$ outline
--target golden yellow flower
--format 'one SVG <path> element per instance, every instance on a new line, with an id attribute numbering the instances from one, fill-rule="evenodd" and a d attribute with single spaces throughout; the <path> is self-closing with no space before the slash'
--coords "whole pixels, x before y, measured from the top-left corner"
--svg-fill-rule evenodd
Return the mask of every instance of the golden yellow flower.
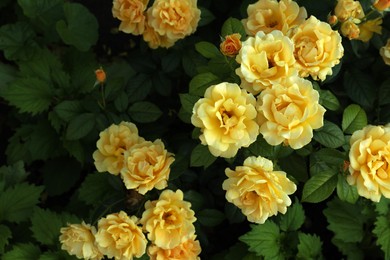
<path id="1" fill-rule="evenodd" d="M 258 115 L 260 128 L 260 132 L 268 143 L 272 145 L 277 145 L 281 143 L 288 145 L 294 149 L 298 149 L 309 143 L 313 136 L 313 130 L 323 126 L 323 118 L 325 110 L 319 103 L 319 95 L 317 91 L 313 89 L 311 82 L 305 79 L 295 76 L 287 79 L 279 84 L 274 84 L 273 86 L 262 91 L 258 98 Z"/>
<path id="2" fill-rule="evenodd" d="M 163 249 L 153 244 L 149 246 L 147 252 L 151 260 L 196 260 L 200 259 L 199 254 L 201 253 L 201 249 L 199 241 L 197 240 L 195 234 L 186 241 L 171 249 Z"/>
<path id="3" fill-rule="evenodd" d="M 356 185 L 359 195 L 378 203 L 382 195 L 387 198 L 390 198 L 390 124 L 383 126 L 377 126 L 369 125 L 360 130 L 354 132 L 350 140 L 351 148 L 350 147 L 349 158 L 350 162 L 349 169 L 350 174 L 347 178 L 348 183 L 351 185 Z"/>
<path id="4" fill-rule="evenodd" d="M 298 70 L 300 77 L 306 77 L 310 75 L 313 79 L 317 80 L 318 78 L 324 81 L 327 75 L 332 75 L 332 67 L 338 64 L 344 53 L 341 36 L 337 31 L 332 30 L 329 24 L 318 20 L 318 19 L 312 16 L 294 30 L 291 38 L 295 45 L 295 51 L 294 53 L 296 61 L 295 66 Z"/>
<path id="5" fill-rule="evenodd" d="M 380 55 L 382 56 L 383 60 L 386 65 L 390 65 L 390 37 L 387 41 L 386 45 L 380 48 Z"/>
<path id="6" fill-rule="evenodd" d="M 224 40 L 220 45 L 220 50 L 223 55 L 227 56 L 232 57 L 236 56 L 241 48 L 242 45 L 240 40 L 241 36 L 240 34 L 236 33 L 235 34 L 227 35 Z"/>
<path id="7" fill-rule="evenodd" d="M 372 20 L 367 20 L 366 22 L 359 24 L 360 34 L 358 38 L 360 40 L 364 42 L 367 42 L 372 38 L 373 34 L 374 33 L 381 34 L 382 28 L 381 23 L 382 25 L 382 19 L 383 18 L 379 17 Z"/>
<path id="8" fill-rule="evenodd" d="M 248 6 L 247 10 L 248 18 L 242 20 L 242 22 L 248 35 L 252 36 L 256 35 L 257 32 L 262 31 L 265 33 L 269 33 L 275 30 L 279 30 L 286 34 L 287 34 L 289 29 L 300 24 L 306 19 L 307 15 L 306 9 L 303 7 L 299 7 L 295 1 L 289 0 L 282 0 L 278 2 L 277 0 L 260 0 L 255 3 Z"/>
<path id="9" fill-rule="evenodd" d="M 389 8 L 390 8 L 390 0 L 376 0 L 373 5 L 376 10 L 380 11 L 380 12 L 385 10 Z"/>
<path id="10" fill-rule="evenodd" d="M 163 143 L 159 138 L 153 142 L 147 141 L 135 145 L 129 150 L 124 153 L 124 166 L 121 171 L 121 176 L 127 189 L 136 189 L 140 194 L 144 194 L 154 188 L 161 190 L 167 187 L 167 182 L 170 172 L 170 166 L 174 160 L 173 154 L 168 152 L 165 148 Z"/>
<path id="11" fill-rule="evenodd" d="M 259 127 L 256 122 L 257 111 L 255 107 L 256 101 L 253 95 L 240 88 L 237 84 L 223 82 L 219 84 L 210 86 L 205 93 L 205 97 L 198 100 L 193 107 L 193 114 L 190 120 L 194 126 L 201 128 L 202 133 L 199 137 L 203 145 L 208 145 L 209 150 L 213 155 L 228 158 L 235 156 L 239 148 L 243 147 L 247 147 L 256 140 L 258 133 Z"/>
<path id="12" fill-rule="evenodd" d="M 195 228 L 193 224 L 196 220 L 194 211 L 190 209 L 191 205 L 190 203 L 183 200 L 183 193 L 180 189 L 175 192 L 168 190 L 164 190 L 160 195 L 159 199 L 154 201 L 147 201 L 145 205 L 145 210 L 142 215 L 140 222 L 143 226 L 143 228 L 148 234 L 148 239 L 158 247 L 164 249 L 172 249 L 191 238 L 195 232 Z"/>
<path id="13" fill-rule="evenodd" d="M 253 94 L 257 94 L 262 90 L 270 86 L 275 83 L 279 82 L 286 77 L 296 73 L 296 71 L 293 67 L 295 62 L 294 53 L 294 45 L 290 38 L 286 36 L 280 31 L 275 30 L 268 34 L 262 32 L 258 32 L 255 37 L 248 37 L 248 39 L 242 43 L 242 47 L 235 60 L 240 64 L 240 67 L 236 69 L 236 73 L 242 80 L 241 86 Z"/>
<path id="14" fill-rule="evenodd" d="M 169 48 L 173 46 L 175 44 L 176 40 L 172 40 L 170 39 L 165 35 L 162 36 L 156 32 L 153 28 L 146 23 L 145 25 L 145 29 L 143 34 L 143 38 L 145 42 L 147 42 L 149 47 L 153 49 L 157 49 L 158 47 Z"/>
<path id="15" fill-rule="evenodd" d="M 60 229 L 61 234 L 59 238 L 61 244 L 61 249 L 67 251 L 71 255 L 75 255 L 78 259 L 98 260 L 102 259 L 103 255 L 96 246 L 95 241 L 96 228 L 88 223 L 87 225 L 84 221 L 80 224 L 68 224 L 68 227 L 64 227 Z"/>
<path id="16" fill-rule="evenodd" d="M 364 12 L 361 5 L 359 1 L 349 0 L 338 0 L 337 4 L 334 10 L 334 13 L 341 22 L 343 22 L 351 18 L 354 19 L 360 19 L 364 17 Z"/>
<path id="17" fill-rule="evenodd" d="M 94 163 L 96 167 L 99 172 L 104 172 L 106 171 L 114 175 L 118 175 L 123 167 L 124 163 L 124 159 L 123 155 L 125 151 L 129 149 L 134 145 L 144 141 L 144 139 L 138 135 L 138 131 L 137 127 L 132 123 L 123 121 L 118 125 L 113 124 L 99 134 L 100 138 L 97 142 L 97 146 L 98 150 L 93 153 Z"/>
<path id="18" fill-rule="evenodd" d="M 147 17 L 148 23 L 159 35 L 164 36 L 173 41 L 180 39 L 195 32 L 200 19 L 200 15 L 201 11 L 197 7 L 197 0 L 156 0 L 153 4 L 147 11 Z"/>
<path id="19" fill-rule="evenodd" d="M 359 27 L 361 26 L 356 25 L 352 20 L 348 20 L 344 22 L 343 22 L 340 29 L 342 35 L 348 38 L 349 40 L 356 39 L 358 38 L 360 34 L 360 30 Z"/>
<path id="20" fill-rule="evenodd" d="M 119 28 L 119 30 L 128 33 L 135 35 L 139 35 L 144 32 L 145 24 L 145 17 L 144 13 L 147 7 L 149 0 L 113 0 L 113 4 L 112 11 L 113 16 L 121 21 Z"/>
<path id="21" fill-rule="evenodd" d="M 247 158 L 244 162 L 243 166 L 236 167 L 234 171 L 228 168 L 224 171 L 228 178 L 223 183 L 223 189 L 226 190 L 226 199 L 242 210 L 243 214 L 247 216 L 248 221 L 261 224 L 265 222 L 268 217 L 275 215 L 279 212 L 283 214 L 287 212 L 287 207 L 291 205 L 291 201 L 288 195 L 293 194 L 297 188 L 295 184 L 286 177 L 286 173 L 282 171 L 273 171 L 273 162 L 260 156 L 256 157 L 252 156 Z"/>
<path id="22" fill-rule="evenodd" d="M 117 260 L 130 260 L 134 257 L 141 257 L 146 251 L 147 241 L 142 231 L 141 227 L 137 226 L 138 221 L 137 217 L 133 216 L 129 217 L 123 210 L 118 213 L 110 214 L 98 221 L 98 231 L 95 236 L 98 247 L 103 254 L 110 258 L 114 258 Z"/>

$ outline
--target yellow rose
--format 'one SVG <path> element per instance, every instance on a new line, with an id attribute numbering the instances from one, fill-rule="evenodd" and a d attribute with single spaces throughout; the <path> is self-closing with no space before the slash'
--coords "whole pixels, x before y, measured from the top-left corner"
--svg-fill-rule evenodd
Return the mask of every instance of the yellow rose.
<path id="1" fill-rule="evenodd" d="M 248 19 L 243 19 L 242 22 L 248 35 L 252 36 L 256 35 L 257 32 L 262 31 L 265 33 L 269 33 L 275 30 L 279 30 L 286 34 L 287 34 L 289 29 L 301 23 L 306 19 L 307 15 L 306 9 L 303 7 L 299 7 L 295 1 L 289 0 L 282 0 L 279 2 L 275 0 L 260 0 L 255 3 L 250 5 L 247 7 Z"/>
<path id="2" fill-rule="evenodd" d="M 382 19 L 383 18 L 379 17 L 372 20 L 369 20 L 363 23 L 359 24 L 360 34 L 358 38 L 360 40 L 364 42 L 368 42 L 372 37 L 374 32 L 378 34 L 381 34 L 382 29 L 381 25 L 382 23 Z"/>
<path id="3" fill-rule="evenodd" d="M 124 164 L 124 159 L 123 155 L 125 151 L 129 149 L 136 144 L 144 141 L 143 138 L 138 136 L 138 131 L 137 127 L 133 123 L 127 122 L 122 122 L 118 125 L 113 124 L 99 134 L 100 138 L 97 142 L 97 146 L 98 150 L 93 153 L 94 163 L 96 167 L 99 172 L 104 172 L 106 171 L 114 175 L 118 175 Z"/>
<path id="4" fill-rule="evenodd" d="M 84 221 L 80 224 L 68 224 L 68 227 L 64 227 L 60 229 L 61 234 L 59 238 L 61 244 L 61 249 L 67 251 L 71 255 L 75 255 L 78 259 L 98 260 L 102 259 L 103 255 L 96 246 L 95 241 L 96 228 L 88 223 L 87 225 Z"/>
<path id="5" fill-rule="evenodd" d="M 241 79 L 242 83 L 242 87 L 253 94 L 257 94 L 262 90 L 270 86 L 275 83 L 279 82 L 286 77 L 296 73 L 296 71 L 293 67 L 295 62 L 294 53 L 294 45 L 292 41 L 280 31 L 273 31 L 267 35 L 263 32 L 258 32 L 255 37 L 250 37 L 242 43 L 242 47 L 235 60 L 240 64 L 240 67 L 236 69 L 236 73 Z"/>
<path id="6" fill-rule="evenodd" d="M 317 91 L 313 89 L 311 82 L 297 76 L 288 78 L 282 83 L 273 85 L 272 88 L 268 88 L 261 92 L 258 98 L 258 115 L 260 128 L 260 132 L 268 143 L 272 145 L 277 145 L 281 143 L 288 145 L 294 149 L 298 149 L 309 143 L 313 136 L 313 130 L 323 126 L 323 118 L 325 110 L 319 103 L 319 95 Z"/>
<path id="7" fill-rule="evenodd" d="M 296 61 L 295 65 L 301 77 L 306 77 L 310 75 L 313 79 L 317 80 L 318 78 L 324 81 L 327 75 L 332 75 L 332 67 L 339 63 L 343 55 L 344 51 L 340 34 L 332 29 L 329 24 L 318 20 L 318 19 L 312 16 L 294 30 L 291 38 L 295 45 L 295 49 L 294 53 Z"/>
<path id="8" fill-rule="evenodd" d="M 380 55 L 382 56 L 383 60 L 386 65 L 390 65 L 390 37 L 387 41 L 386 45 L 380 48 Z"/>
<path id="9" fill-rule="evenodd" d="M 149 47 L 153 49 L 157 49 L 158 47 L 169 48 L 173 46 L 175 44 L 176 40 L 171 40 L 165 35 L 162 36 L 156 32 L 153 28 L 146 23 L 145 25 L 145 29 L 143 34 L 143 38 L 145 42 L 147 42 Z"/>
<path id="10" fill-rule="evenodd" d="M 390 0 L 376 0 L 373 5 L 373 7 L 377 10 L 381 12 L 386 10 L 386 9 L 390 8 Z"/>
<path id="11" fill-rule="evenodd" d="M 160 195 L 159 199 L 154 201 L 147 201 L 145 204 L 145 210 L 142 215 L 140 222 L 143 226 L 143 228 L 148 234 L 148 239 L 157 246 L 164 249 L 172 249 L 191 238 L 195 232 L 195 228 L 193 224 L 196 220 L 194 211 L 190 209 L 191 205 L 189 202 L 183 201 L 183 193 L 180 189 L 175 192 L 168 190 L 164 190 Z"/>
<path id="12" fill-rule="evenodd" d="M 240 34 L 236 33 L 235 34 L 229 35 L 226 36 L 224 41 L 220 44 L 220 50 L 223 55 L 227 56 L 232 57 L 236 56 L 241 48 L 242 45 L 240 40 L 241 36 Z"/>
<path id="13" fill-rule="evenodd" d="M 268 217 L 275 215 L 279 212 L 283 214 L 287 211 L 287 207 L 291 205 L 291 201 L 288 195 L 293 194 L 297 188 L 295 184 L 286 177 L 286 173 L 282 171 L 273 171 L 273 162 L 260 156 L 256 157 L 252 156 L 247 158 L 244 162 L 243 166 L 236 167 L 234 171 L 228 168 L 224 171 L 228 178 L 223 183 L 223 189 L 226 190 L 226 199 L 242 210 L 243 214 L 247 216 L 248 221 L 260 224 L 264 223 Z"/>
<path id="14" fill-rule="evenodd" d="M 156 0 L 153 4 L 147 11 L 147 17 L 148 23 L 159 35 L 164 36 L 171 40 L 175 41 L 179 39 L 182 39 L 186 36 L 194 33 L 197 27 L 198 23 L 200 19 L 200 15 L 201 11 L 197 7 L 197 0 Z"/>
<path id="15" fill-rule="evenodd" d="M 130 260 L 134 257 L 140 257 L 146 252 L 147 241 L 142 231 L 141 227 L 137 226 L 138 221 L 137 217 L 133 216 L 129 217 L 123 210 L 118 213 L 110 214 L 98 221 L 98 231 L 95 236 L 98 247 L 103 254 L 110 258 L 114 258 L 117 260 Z"/>
<path id="16" fill-rule="evenodd" d="M 127 189 L 136 189 L 140 194 L 144 194 L 154 188 L 161 190 L 167 187 L 167 182 L 170 172 L 170 165 L 174 162 L 173 154 L 168 152 L 165 148 L 163 143 L 159 138 L 153 142 L 147 141 L 135 145 L 129 150 L 124 153 L 124 166 L 121 171 L 121 176 Z"/>
<path id="17" fill-rule="evenodd" d="M 364 12 L 361 5 L 359 1 L 349 0 L 338 0 L 337 4 L 334 10 L 334 13 L 341 22 L 345 21 L 351 18 L 354 19 L 360 19 L 364 17 Z"/>
<path id="18" fill-rule="evenodd" d="M 356 185 L 359 195 L 378 203 L 382 195 L 387 198 L 390 198 L 390 124 L 384 126 L 378 126 L 368 125 L 361 130 L 355 131 L 351 137 L 350 142 L 351 146 L 349 154 L 350 163 L 349 168 L 350 175 L 346 178 L 350 185 Z"/>
<path id="19" fill-rule="evenodd" d="M 256 102 L 255 97 L 242 89 L 236 84 L 223 82 L 217 85 L 213 85 L 208 88 L 205 93 L 205 97 L 198 100 L 193 107 L 193 114 L 190 120 L 194 126 L 201 128 L 202 133 L 199 137 L 203 145 L 208 145 L 209 150 L 213 155 L 228 158 L 235 156 L 239 148 L 243 147 L 247 147 L 256 140 L 258 133 L 259 127 L 256 122 L 257 113 L 255 108 Z"/>
<path id="20" fill-rule="evenodd" d="M 149 246 L 147 252 L 151 260 L 196 260 L 200 259 L 199 254 L 201 253 L 201 249 L 199 241 L 197 240 L 195 235 L 194 235 L 186 241 L 171 249 L 163 249 L 153 244 Z"/>
<path id="21" fill-rule="evenodd" d="M 149 0 L 114 0 L 113 3 L 112 12 L 113 16 L 121 21 L 119 28 L 119 30 L 126 33 L 130 33 L 134 35 L 139 35 L 144 32 L 145 22 L 145 18 L 144 11 L 146 10 Z"/>
<path id="22" fill-rule="evenodd" d="M 360 30 L 359 27 L 361 26 L 356 25 L 353 21 L 349 20 L 348 20 L 344 22 L 343 22 L 340 29 L 342 35 L 348 38 L 349 40 L 356 39 L 358 38 L 360 34 Z"/>

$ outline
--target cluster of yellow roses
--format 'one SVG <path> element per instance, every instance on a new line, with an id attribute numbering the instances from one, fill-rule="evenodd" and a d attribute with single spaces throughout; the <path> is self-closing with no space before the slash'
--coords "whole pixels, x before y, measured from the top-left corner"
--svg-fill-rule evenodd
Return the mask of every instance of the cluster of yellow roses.
<path id="1" fill-rule="evenodd" d="M 199 21 L 201 11 L 197 7 L 197 0 L 155 0 L 152 6 L 148 7 L 149 0 L 113 0 L 113 6 L 112 10 L 113 16 L 121 21 L 119 30 L 134 35 L 141 35 L 151 48 L 155 49 L 159 47 L 163 47 L 168 48 L 174 45 L 176 41 L 185 37 L 195 32 Z"/>
<path id="2" fill-rule="evenodd" d="M 183 194 L 181 190 L 174 191 L 168 190 L 164 190 L 161 194 L 158 200 L 146 202 L 144 211 L 140 220 L 135 216 L 129 216 L 123 211 L 107 215 L 99 220 L 97 229 L 93 226 L 84 222 L 80 224 L 70 224 L 66 227 L 61 228 L 60 241 L 64 250 L 80 259 L 99 260 L 105 256 L 119 260 L 130 260 L 134 257 L 140 257 L 145 254 L 147 248 L 147 253 L 152 260 L 173 259 L 183 260 L 194 259 L 199 259 L 198 255 L 201 251 L 199 241 L 196 240 L 195 229 L 193 223 L 196 219 L 193 212 L 190 208 L 191 204 L 183 200 Z M 147 232 L 147 237 L 151 243 L 149 245 L 144 232 Z"/>
<path id="3" fill-rule="evenodd" d="M 61 229 L 60 240 L 62 244 L 62 248 L 71 254 L 84 259 L 102 259 L 104 254 L 111 258 L 126 260 L 141 256 L 145 253 L 148 242 L 143 232 L 147 232 L 147 237 L 151 243 L 147 252 L 151 259 L 198 259 L 201 250 L 199 242 L 196 240 L 195 229 L 193 224 L 196 220 L 194 212 L 190 208 L 191 204 L 183 200 L 183 192 L 179 190 L 175 192 L 168 190 L 164 190 L 157 201 L 146 201 L 141 220 L 134 216 L 129 217 L 124 211 L 117 213 L 110 214 L 98 221 L 98 229 L 86 223 L 72 224 Z M 173 154 L 167 152 L 162 141 L 158 139 L 153 142 L 147 141 L 138 135 L 138 128 L 131 122 L 122 122 L 118 125 L 113 124 L 100 133 L 100 137 L 97 143 L 97 149 L 93 154 L 96 168 L 100 172 L 107 172 L 114 175 L 120 175 L 127 189 L 131 189 L 143 194 L 155 188 L 161 190 L 167 187 L 170 171 L 170 165 L 174 162 Z"/>
<path id="4" fill-rule="evenodd" d="M 381 16 L 371 19 L 366 16 L 361 5 L 359 1 L 349 0 L 338 0 L 337 4 L 334 10 L 334 15 L 329 17 L 329 24 L 335 25 L 339 22 L 341 23 L 340 28 L 341 34 L 351 40 L 354 39 L 360 40 L 364 42 L 368 42 L 372 37 L 374 33 L 381 34 L 382 27 L 381 26 L 382 22 L 382 18 Z M 380 11 L 382 11 L 389 7 L 389 1 L 377 0 L 373 5 L 373 9 Z"/>

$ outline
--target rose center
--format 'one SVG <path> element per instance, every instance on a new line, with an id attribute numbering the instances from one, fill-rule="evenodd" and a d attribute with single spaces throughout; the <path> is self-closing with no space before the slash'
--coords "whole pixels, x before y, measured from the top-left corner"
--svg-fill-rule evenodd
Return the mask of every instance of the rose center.
<path id="1" fill-rule="evenodd" d="M 232 112 L 233 111 L 228 111 L 223 107 L 221 107 L 217 116 L 219 118 L 220 124 L 220 128 L 225 128 L 225 130 L 224 134 L 227 134 L 231 128 L 235 127 L 237 125 L 238 121 L 237 119 Z"/>

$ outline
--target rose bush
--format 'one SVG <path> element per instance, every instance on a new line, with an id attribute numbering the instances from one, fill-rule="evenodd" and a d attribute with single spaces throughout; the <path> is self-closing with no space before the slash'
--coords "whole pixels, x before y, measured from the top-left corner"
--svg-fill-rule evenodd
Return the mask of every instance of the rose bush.
<path id="1" fill-rule="evenodd" d="M 390 21 L 388 0 L 249 0 L 241 1 L 201 0 L 173 0 L 53 1 L 1 0 L 0 5 L 0 124 L 1 141 L 0 172 L 0 259 L 252 259 L 390 259 L 389 137 L 390 107 Z"/>

